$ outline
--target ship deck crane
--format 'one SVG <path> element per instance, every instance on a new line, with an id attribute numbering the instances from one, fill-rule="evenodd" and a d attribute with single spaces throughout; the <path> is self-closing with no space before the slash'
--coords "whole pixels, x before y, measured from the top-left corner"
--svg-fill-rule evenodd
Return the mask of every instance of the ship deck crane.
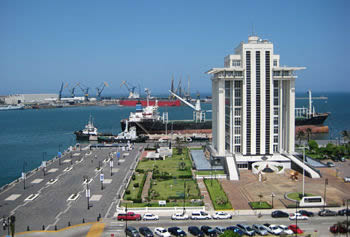
<path id="1" fill-rule="evenodd" d="M 307 117 L 310 118 L 314 115 L 315 115 L 315 109 L 312 104 L 313 104 L 313 99 L 326 100 L 329 98 L 324 96 L 318 97 L 312 97 L 312 93 L 311 90 L 308 90 L 307 93 L 308 93 L 308 97 L 296 97 L 296 99 L 308 99 L 309 101 L 309 107 L 307 111 Z M 296 111 L 299 112 L 300 114 L 300 111 Z"/>
<path id="2" fill-rule="evenodd" d="M 89 97 L 89 90 L 90 88 L 83 85 L 83 86 L 79 84 L 78 85 L 80 89 L 81 89 L 84 94 L 84 101 L 89 101 L 88 95 Z"/>
<path id="3" fill-rule="evenodd" d="M 120 87 L 122 87 L 124 85 L 127 89 L 129 93 L 128 99 L 129 98 L 139 98 L 140 95 L 136 92 L 135 93 L 135 89 L 138 87 L 132 85 L 127 82 L 128 81 L 123 80 L 121 84 L 120 83 Z"/>
<path id="4" fill-rule="evenodd" d="M 202 111 L 201 108 L 200 100 L 199 96 L 197 97 L 196 104 L 194 105 L 190 103 L 186 100 L 181 97 L 173 92 L 169 90 L 170 93 L 174 96 L 180 100 L 185 104 L 190 107 L 194 110 L 194 114 L 193 114 L 195 122 L 200 122 L 205 121 L 205 111 Z"/>
<path id="5" fill-rule="evenodd" d="M 109 86 L 107 82 L 103 82 L 99 87 L 96 87 L 97 92 L 97 96 L 96 96 L 98 101 L 101 101 L 101 93 L 103 92 L 104 88 Z"/>

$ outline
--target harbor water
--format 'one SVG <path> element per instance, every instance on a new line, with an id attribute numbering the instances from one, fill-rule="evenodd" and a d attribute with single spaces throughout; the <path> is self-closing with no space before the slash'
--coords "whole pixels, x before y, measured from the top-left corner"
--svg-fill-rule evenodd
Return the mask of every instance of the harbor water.
<path id="1" fill-rule="evenodd" d="M 28 171 L 40 166 L 42 161 L 51 159 L 56 155 L 59 150 L 61 151 L 76 143 L 73 131 L 82 129 L 88 121 L 90 114 L 94 119 L 94 123 L 100 132 L 112 133 L 115 134 L 121 131 L 120 124 L 120 120 L 129 116 L 130 112 L 135 111 L 135 107 L 103 106 L 95 106 L 91 107 L 80 107 L 34 110 L 24 110 L 0 111 L 0 187 L 20 177 L 22 170 Z M 339 137 L 340 132 L 346 129 L 350 131 L 350 111 L 348 103 L 350 100 L 350 93 L 313 93 L 313 96 L 328 96 L 328 100 L 314 100 L 314 104 L 317 112 L 330 112 L 331 114 L 325 123 L 331 128 L 329 134 L 319 135 L 314 138 L 323 139 L 334 139 Z M 176 107 L 160 108 L 160 113 L 168 111 L 170 120 L 183 119 L 192 119 L 193 114 L 192 109 L 186 106 Z M 295 100 L 298 107 L 303 106 L 307 107 L 309 101 L 305 100 Z M 211 104 L 202 104 L 202 110 L 211 110 Z M 207 118 L 211 119 L 211 114 L 207 113 Z M 297 96 L 308 96 L 305 94 L 297 94 Z"/>

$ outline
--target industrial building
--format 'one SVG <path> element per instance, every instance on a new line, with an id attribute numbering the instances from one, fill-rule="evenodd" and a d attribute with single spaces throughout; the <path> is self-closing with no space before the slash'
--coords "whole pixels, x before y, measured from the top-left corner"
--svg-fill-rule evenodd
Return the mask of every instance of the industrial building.
<path id="1" fill-rule="evenodd" d="M 296 71 L 304 69 L 306 67 L 294 67 L 280 66 L 280 55 L 274 54 L 274 47 L 272 42 L 262 39 L 255 35 L 248 37 L 248 42 L 241 42 L 235 50 L 235 54 L 230 54 L 224 58 L 224 68 L 212 68 L 207 73 L 211 75 L 212 87 L 212 108 L 213 114 L 212 119 L 213 137 L 210 152 L 213 159 L 224 161 L 231 180 L 239 180 L 239 169 L 251 169 L 256 162 L 270 162 L 273 167 L 277 164 L 286 168 L 291 168 L 291 160 L 296 159 L 293 155 L 294 151 L 295 131 L 294 115 L 295 105 L 295 89 Z"/>
<path id="2" fill-rule="evenodd" d="M 4 103 L 7 104 L 11 105 L 20 104 L 28 104 L 47 103 L 56 102 L 58 98 L 58 94 L 16 94 L 14 95 L 10 95 L 5 97 L 4 99 Z"/>

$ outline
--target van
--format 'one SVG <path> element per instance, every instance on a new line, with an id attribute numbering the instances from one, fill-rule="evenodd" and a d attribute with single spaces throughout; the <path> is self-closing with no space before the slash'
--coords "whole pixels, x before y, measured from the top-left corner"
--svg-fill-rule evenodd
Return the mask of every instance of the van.
<path id="1" fill-rule="evenodd" d="M 192 212 L 191 219 L 194 220 L 200 220 L 207 219 L 211 219 L 211 216 L 207 213 L 203 211 L 194 211 L 196 212 Z"/>

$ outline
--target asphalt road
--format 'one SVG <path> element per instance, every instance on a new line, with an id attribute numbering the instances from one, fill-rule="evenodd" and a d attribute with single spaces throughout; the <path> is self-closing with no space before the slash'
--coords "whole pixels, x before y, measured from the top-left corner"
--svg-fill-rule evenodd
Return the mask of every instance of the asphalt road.
<path id="1" fill-rule="evenodd" d="M 111 217 L 114 215 L 117 202 L 119 201 L 118 194 L 122 195 L 123 190 L 135 167 L 142 145 L 138 144 L 132 151 L 123 151 L 119 148 L 113 148 L 93 150 L 85 149 L 87 150 L 67 152 L 61 159 L 60 163 L 57 158 L 47 165 L 45 177 L 41 168 L 29 174 L 26 179 L 25 190 L 22 179 L 7 188 L 0 193 L 0 217 L 12 215 L 16 215 L 16 232 L 26 231 L 29 227 L 30 230 L 54 230 L 56 226 L 59 229 L 72 225 L 82 223 L 83 221 L 88 222 L 96 221 L 98 216 L 105 217 Z M 106 161 L 111 153 L 120 151 L 121 155 L 120 161 L 118 166 L 114 153 L 114 168 L 112 177 L 109 161 Z M 86 186 L 83 182 L 85 176 L 93 179 L 89 185 L 90 189 L 90 206 L 88 211 L 86 192 Z M 32 194 L 39 194 L 39 196 L 33 200 L 29 201 L 24 200 Z M 66 200 L 73 194 L 79 194 L 78 199 L 71 201 Z M 103 190 L 101 190 L 100 174 L 104 173 L 104 179 Z M 58 179 L 54 184 L 48 184 L 50 179 Z M 0 235 L 8 233 L 1 228 Z M 101 171 L 95 170 L 99 166 L 103 167 Z M 124 157 L 123 155 L 128 153 L 130 154 Z"/>
<path id="2" fill-rule="evenodd" d="M 266 223 L 275 224 L 281 225 L 282 224 L 287 226 L 295 223 L 295 221 L 291 221 L 287 218 L 273 218 L 270 216 L 263 216 L 259 218 L 255 216 L 236 216 L 229 220 L 197 220 L 177 221 L 173 221 L 168 217 L 160 217 L 160 221 L 128 221 L 128 226 L 133 226 L 137 229 L 142 226 L 148 226 L 152 231 L 157 227 L 161 227 L 168 228 L 173 226 L 177 226 L 183 229 L 188 234 L 187 227 L 193 225 L 199 227 L 203 225 L 208 225 L 212 227 L 220 226 L 225 227 L 242 223 L 250 225 L 255 224 L 262 224 Z M 301 229 L 310 234 L 317 233 L 317 236 L 330 236 L 329 227 L 339 221 L 344 221 L 346 218 L 342 216 L 330 217 L 320 217 L 316 216 L 308 219 L 310 220 L 302 221 L 298 220 L 298 225 Z M 106 226 L 104 232 L 102 236 L 109 237 L 113 234 L 116 236 L 125 236 L 124 232 L 125 224 L 127 223 L 111 219 L 105 219 Z"/>

